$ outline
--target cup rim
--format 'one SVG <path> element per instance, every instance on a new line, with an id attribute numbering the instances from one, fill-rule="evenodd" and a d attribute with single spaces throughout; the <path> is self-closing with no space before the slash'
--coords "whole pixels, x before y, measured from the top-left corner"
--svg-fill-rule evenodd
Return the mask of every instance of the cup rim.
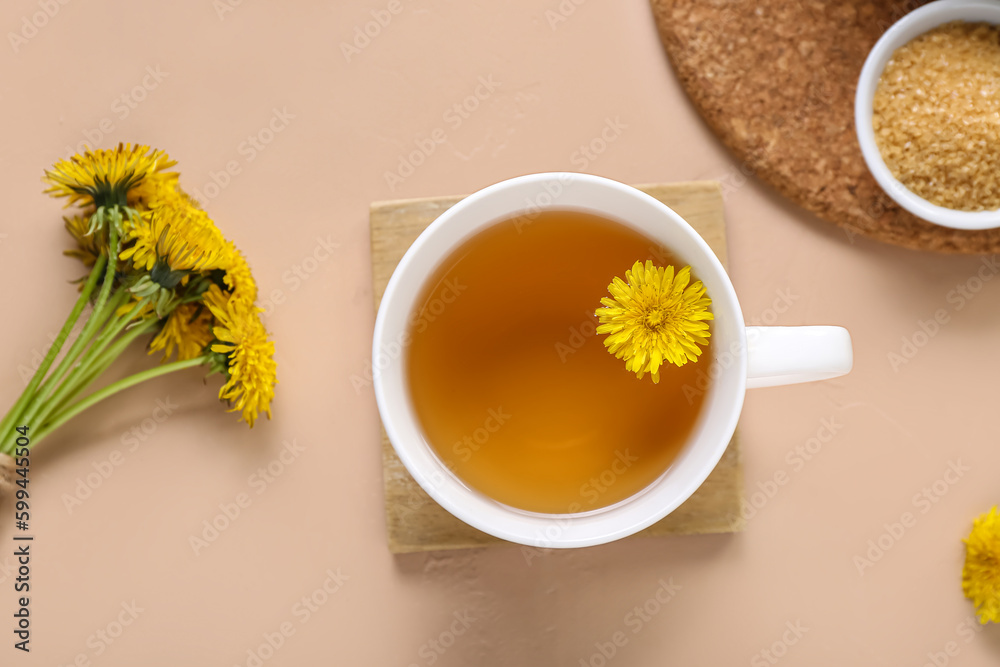
<path id="1" fill-rule="evenodd" d="M 405 253 L 387 284 L 376 318 L 372 348 L 374 393 L 385 430 L 399 458 L 418 484 L 442 507 L 471 526 L 501 539 L 536 547 L 563 548 L 589 546 L 609 542 L 633 534 L 663 518 L 691 496 L 715 468 L 727 448 L 736 427 L 746 389 L 746 331 L 740 306 L 727 272 L 703 238 L 673 210 L 646 193 L 616 181 L 590 175 L 566 172 L 530 174 L 496 183 L 465 198 L 434 220 Z M 541 514 L 508 507 L 466 486 L 443 465 L 421 432 L 411 405 L 403 403 L 405 379 L 403 346 L 394 357 L 385 353 L 409 326 L 405 321 L 412 308 L 412 300 L 400 302 L 404 294 L 419 295 L 430 272 L 465 240 L 494 223 L 525 213 L 524 204 L 500 206 L 504 213 L 470 223 L 467 218 L 481 215 L 491 204 L 527 201 L 553 183 L 560 183 L 569 191 L 582 185 L 576 196 L 599 198 L 601 193 L 630 201 L 659 217 L 655 224 L 668 223 L 659 236 L 639 229 L 653 241 L 674 247 L 678 238 L 699 251 L 698 268 L 688 252 L 678 252 L 693 268 L 709 289 L 716 318 L 716 338 L 723 329 L 733 361 L 719 373 L 727 378 L 724 388 L 715 380 L 698 419 L 705 423 L 712 412 L 712 425 L 697 425 L 681 453 L 659 479 L 627 499 L 599 510 L 568 514 Z M 539 208 L 588 210 L 585 206 L 567 205 L 566 200 Z M 638 230 L 637 226 L 611 212 L 589 209 Z M 724 353 L 720 345 L 713 345 L 713 357 Z M 381 368 L 383 357 L 389 357 L 385 367 Z"/>
<path id="2" fill-rule="evenodd" d="M 875 91 L 885 66 L 896 50 L 916 37 L 944 23 L 960 20 L 1000 24 L 1000 4 L 986 0 L 938 0 L 921 7 L 904 16 L 885 32 L 868 54 L 857 83 L 854 112 L 856 132 L 862 154 L 869 170 L 885 193 L 904 209 L 920 218 L 943 227 L 964 230 L 982 230 L 1000 227 L 1000 209 L 988 211 L 961 211 L 936 205 L 911 191 L 894 176 L 883 159 L 876 142 L 873 126 L 873 104 Z"/>

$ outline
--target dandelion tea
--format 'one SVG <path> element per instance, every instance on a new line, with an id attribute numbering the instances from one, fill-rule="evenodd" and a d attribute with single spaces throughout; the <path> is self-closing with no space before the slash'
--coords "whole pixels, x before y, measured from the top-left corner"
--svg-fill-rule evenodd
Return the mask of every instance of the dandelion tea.
<path id="1" fill-rule="evenodd" d="M 681 268 L 686 263 L 642 235 L 614 221 L 581 212 L 551 211 L 504 221 L 486 229 L 454 251 L 430 277 L 411 319 L 407 366 L 410 395 L 427 440 L 445 465 L 469 486 L 506 505 L 539 513 L 576 513 L 611 505 L 639 492 L 666 472 L 692 431 L 702 407 L 705 382 L 711 362 L 711 341 L 697 363 L 661 367 L 658 385 L 647 375 L 640 380 L 603 346 L 605 336 L 596 334 L 596 313 L 611 281 L 640 259 Z"/>

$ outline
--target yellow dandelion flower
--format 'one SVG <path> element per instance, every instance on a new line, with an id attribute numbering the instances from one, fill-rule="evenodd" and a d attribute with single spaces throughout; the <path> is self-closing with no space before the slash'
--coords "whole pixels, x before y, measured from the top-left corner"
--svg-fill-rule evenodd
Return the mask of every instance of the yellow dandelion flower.
<path id="1" fill-rule="evenodd" d="M 149 355 L 162 350 L 164 354 L 162 361 L 167 362 L 176 349 L 178 362 L 200 356 L 213 339 L 212 327 L 213 319 L 210 311 L 200 304 L 188 303 L 176 307 L 170 314 L 161 329 L 149 344 Z"/>
<path id="2" fill-rule="evenodd" d="M 148 210 L 158 203 L 177 198 L 184 199 L 188 197 L 180 188 L 178 182 L 179 174 L 175 172 L 161 172 L 152 173 L 128 192 L 127 201 L 128 205 L 140 211 Z"/>
<path id="3" fill-rule="evenodd" d="M 68 197 L 68 205 L 77 204 L 84 207 L 93 206 L 98 209 L 105 207 L 126 206 L 128 192 L 140 184 L 148 177 L 176 165 L 163 151 L 152 149 L 145 145 L 119 144 L 117 148 L 88 150 L 69 159 L 56 162 L 51 170 L 46 170 L 43 180 L 51 186 L 44 192 L 56 198 Z"/>
<path id="4" fill-rule="evenodd" d="M 204 272 L 223 268 L 229 258 L 226 241 L 214 223 L 205 212 L 179 199 L 171 199 L 157 205 L 142 216 L 127 234 L 126 241 L 133 242 L 120 253 L 120 259 L 129 260 L 141 270 L 151 271 L 153 280 L 168 288 L 174 287 L 183 276 L 177 272 Z"/>
<path id="5" fill-rule="evenodd" d="M 230 241 L 229 246 L 229 263 L 225 268 L 224 283 L 237 299 L 252 307 L 256 301 L 257 295 L 257 286 L 249 266 L 241 252 Z"/>
<path id="6" fill-rule="evenodd" d="M 711 302 L 701 281 L 689 285 L 691 276 L 690 267 L 685 267 L 675 274 L 674 267 L 656 267 L 649 260 L 644 265 L 638 261 L 625 274 L 625 280 L 615 277 L 608 288 L 612 298 L 605 297 L 600 300 L 604 307 L 595 311 L 599 319 L 598 334 L 609 334 L 603 343 L 616 358 L 625 358 L 627 368 L 641 378 L 649 371 L 655 384 L 659 381 L 659 367 L 666 362 L 680 367 L 689 361 L 696 362 L 702 351 L 700 347 L 707 345 L 710 333 L 707 321 L 712 319 Z"/>
<path id="7" fill-rule="evenodd" d="M 963 570 L 963 590 L 966 597 L 973 601 L 981 623 L 985 624 L 989 622 L 1000 623 L 1000 515 L 994 506 L 990 512 L 981 515 L 975 520 L 970 536 L 965 540 L 966 548 L 966 558 Z"/>
<path id="8" fill-rule="evenodd" d="M 274 343 L 268 339 L 268 334 L 255 308 L 239 299 L 223 293 L 215 284 L 205 293 L 205 301 L 218 323 L 213 330 L 217 342 L 211 346 L 212 352 L 225 356 L 228 360 L 226 372 L 228 380 L 219 392 L 220 399 L 226 401 L 232 406 L 231 411 L 241 411 L 243 419 L 252 427 L 257 416 L 262 413 L 271 418 L 270 402 L 273 398 L 276 381 L 276 364 L 274 360 Z"/>
<path id="9" fill-rule="evenodd" d="M 89 224 L 89 218 L 78 215 L 68 218 L 64 218 L 65 228 L 76 241 L 76 248 L 63 251 L 65 255 L 78 258 L 88 267 L 92 267 L 102 253 L 102 249 L 106 253 L 107 240 L 102 230 L 97 230 L 92 234 L 88 234 Z"/>
<path id="10" fill-rule="evenodd" d="M 139 309 L 132 316 L 131 320 L 140 320 L 152 317 L 155 313 L 155 309 L 154 304 L 147 300 L 137 297 L 134 295 L 128 301 L 117 308 L 114 314 L 119 317 L 127 315 L 133 311 L 140 303 L 144 301 Z"/>

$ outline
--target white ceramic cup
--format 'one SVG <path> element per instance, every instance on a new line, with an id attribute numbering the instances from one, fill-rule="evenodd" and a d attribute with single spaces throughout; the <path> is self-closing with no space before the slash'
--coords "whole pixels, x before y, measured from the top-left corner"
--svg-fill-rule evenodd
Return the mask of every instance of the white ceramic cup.
<path id="1" fill-rule="evenodd" d="M 858 141 L 867 166 L 882 189 L 901 207 L 924 220 L 946 227 L 965 230 L 979 230 L 1000 227 L 1000 210 L 971 212 L 951 209 L 933 204 L 911 191 L 896 178 L 885 163 L 876 143 L 873 125 L 873 103 L 876 89 L 884 69 L 896 50 L 917 37 L 943 24 L 954 21 L 1000 23 L 1000 3 L 995 0 L 939 0 L 923 6 L 906 15 L 885 32 L 869 53 L 859 78 L 855 100 L 855 122 Z"/>
<path id="2" fill-rule="evenodd" d="M 538 547 L 582 547 L 609 542 L 640 531 L 673 511 L 704 482 L 723 454 L 735 430 L 746 388 L 796 383 L 835 377 L 848 373 L 852 366 L 852 348 L 849 333 L 841 327 L 746 327 L 734 288 L 722 264 L 699 234 L 669 207 L 635 188 L 600 177 L 571 173 L 544 173 L 520 177 L 496 184 L 465 198 L 434 221 L 409 248 L 390 279 L 379 308 L 374 331 L 373 350 L 374 389 L 383 424 L 398 455 L 416 481 L 441 506 L 471 526 L 505 540 Z M 411 318 L 428 276 L 461 244 L 485 228 L 506 219 L 549 209 L 584 211 L 618 221 L 675 252 L 705 284 L 714 311 L 712 360 L 701 359 L 713 377 L 701 413 L 686 445 L 667 471 L 643 491 L 611 506 L 575 514 L 541 514 L 508 507 L 467 486 L 444 465 L 426 439 L 408 393 L 406 356 Z"/>

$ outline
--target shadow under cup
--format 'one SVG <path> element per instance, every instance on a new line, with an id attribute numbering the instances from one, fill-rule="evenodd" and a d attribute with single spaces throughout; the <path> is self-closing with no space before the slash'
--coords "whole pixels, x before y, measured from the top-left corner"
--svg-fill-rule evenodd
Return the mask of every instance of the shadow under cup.
<path id="1" fill-rule="evenodd" d="M 374 337 L 375 391 L 385 429 L 399 457 L 421 487 L 448 511 L 474 527 L 502 539 L 540 547 L 577 547 L 611 541 L 644 529 L 676 508 L 702 484 L 723 454 L 734 431 L 746 385 L 746 335 L 739 304 L 723 267 L 705 242 L 688 224 L 661 202 L 633 188 L 607 179 L 577 174 L 536 174 L 497 184 L 463 200 L 432 223 L 407 252 L 389 282 L 378 313 Z M 447 467 L 428 442 L 412 400 L 407 373 L 412 311 L 426 289 L 426 282 L 453 251 L 479 233 L 517 215 L 532 215 L 544 210 L 578 211 L 609 219 L 670 250 L 685 263 L 706 286 L 715 316 L 710 350 L 700 361 L 712 378 L 696 421 L 684 446 L 659 478 L 634 495 L 605 507 L 573 513 L 548 514 L 517 509 L 497 501 L 468 486 Z"/>

